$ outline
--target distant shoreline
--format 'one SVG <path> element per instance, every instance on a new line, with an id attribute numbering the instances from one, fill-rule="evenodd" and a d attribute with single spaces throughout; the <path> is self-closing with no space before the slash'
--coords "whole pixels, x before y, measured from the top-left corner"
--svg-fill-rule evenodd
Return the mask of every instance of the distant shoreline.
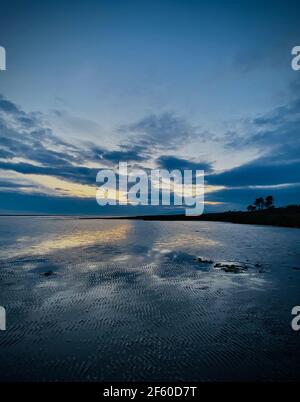
<path id="1" fill-rule="evenodd" d="M 224 222 L 240 224 L 268 225 L 273 226 L 295 228 L 300 228 L 300 206 L 292 207 L 276 208 L 269 210 L 265 210 L 249 212 L 239 211 L 231 211 L 219 213 L 209 213 L 198 216 L 172 215 L 141 216 L 138 216 L 132 219 L 137 219 L 151 221 L 157 220 L 164 221 L 203 221 Z"/>
<path id="2" fill-rule="evenodd" d="M 95 216 L 61 215 L 57 214 L 53 215 L 47 214 L 0 214 L 0 217 L 59 217 L 83 219 L 96 219 L 109 220 L 124 219 L 133 220 L 156 221 L 205 221 L 224 222 L 241 224 L 269 225 L 273 226 L 295 228 L 300 228 L 300 206 L 296 205 L 287 207 L 267 209 L 249 212 L 239 211 L 230 211 L 218 213 L 209 213 L 198 216 L 186 216 L 182 214 L 163 215 L 119 216 Z"/>

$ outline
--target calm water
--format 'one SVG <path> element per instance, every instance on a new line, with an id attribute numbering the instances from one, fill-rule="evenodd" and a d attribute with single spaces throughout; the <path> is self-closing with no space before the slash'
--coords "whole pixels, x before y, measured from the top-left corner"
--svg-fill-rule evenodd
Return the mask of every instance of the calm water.
<path id="1" fill-rule="evenodd" d="M 300 304 L 300 269 L 300 230 L 209 222 L 161 222 L 84 220 L 64 218 L 0 217 L 0 304 L 7 309 L 7 331 L 0 331 L 0 380 L 107 380 L 300 380 L 300 333 L 291 329 L 291 308 Z M 225 272 L 213 265 L 230 262 L 246 267 L 241 273 Z M 194 259 L 198 256 L 213 260 L 215 263 L 200 263 Z"/>

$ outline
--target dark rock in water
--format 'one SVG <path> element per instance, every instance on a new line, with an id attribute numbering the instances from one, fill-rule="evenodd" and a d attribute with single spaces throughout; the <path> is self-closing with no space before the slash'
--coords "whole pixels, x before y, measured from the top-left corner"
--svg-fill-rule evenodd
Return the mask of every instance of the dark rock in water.
<path id="1" fill-rule="evenodd" d="M 248 267 L 234 264 L 227 264 L 217 263 L 213 266 L 216 268 L 219 268 L 225 272 L 238 273 L 245 271 L 247 268 Z"/>
<path id="2" fill-rule="evenodd" d="M 229 272 L 238 273 L 244 270 L 242 269 L 244 268 L 233 265 L 228 265 L 230 266 L 225 266 L 221 267 L 222 270 L 226 272 Z"/>
<path id="3" fill-rule="evenodd" d="M 300 267 L 293 267 L 293 270 L 299 270 L 300 272 Z"/>
<path id="4" fill-rule="evenodd" d="M 53 275 L 54 273 L 54 272 L 50 270 L 46 272 L 43 274 L 43 275 L 47 277 Z"/>
<path id="5" fill-rule="evenodd" d="M 211 264 L 214 262 L 211 260 L 200 257 L 199 257 L 195 259 L 197 260 L 197 261 L 202 263 Z"/>
<path id="6" fill-rule="evenodd" d="M 254 264 L 255 267 L 261 267 L 261 264 L 255 263 L 257 264 Z"/>

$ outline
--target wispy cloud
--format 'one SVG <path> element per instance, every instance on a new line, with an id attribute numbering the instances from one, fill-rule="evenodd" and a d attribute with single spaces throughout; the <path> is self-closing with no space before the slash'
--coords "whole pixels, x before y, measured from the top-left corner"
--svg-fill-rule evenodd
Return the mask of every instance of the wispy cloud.
<path id="1" fill-rule="evenodd" d="M 175 150 L 182 145 L 196 139 L 200 140 L 201 138 L 204 140 L 207 134 L 199 130 L 199 128 L 192 126 L 187 120 L 172 113 L 164 113 L 160 114 L 151 114 L 144 117 L 138 121 L 132 124 L 120 127 L 119 131 L 128 135 L 131 141 L 135 142 L 141 146 L 149 152 L 153 153 L 157 150 Z"/>
<path id="2" fill-rule="evenodd" d="M 42 113 L 26 113 L 17 105 L 3 96 L 0 97 L 0 186 L 3 192 L 39 192 L 53 196 L 82 197 L 93 198 L 96 174 L 101 167 L 114 167 L 119 161 L 127 161 L 145 168 L 151 161 L 153 166 L 170 170 L 177 169 L 205 170 L 206 180 L 209 187 L 209 202 L 233 203 L 233 197 L 242 194 L 240 201 L 246 196 L 261 192 L 264 186 L 275 186 L 276 194 L 287 192 L 287 188 L 281 186 L 287 184 L 296 189 L 300 181 L 300 97 L 295 93 L 290 102 L 279 106 L 269 112 L 244 121 L 245 130 L 222 133 L 228 152 L 238 152 L 242 149 L 255 147 L 260 155 L 249 162 L 225 171 L 215 172 L 211 154 L 207 160 L 200 158 L 188 158 L 180 156 L 180 148 L 189 141 L 207 140 L 201 131 L 189 124 L 185 119 L 177 117 L 171 113 L 147 116 L 130 125 L 122 126 L 119 130 L 127 135 L 127 139 L 121 142 L 111 150 L 86 141 L 75 145 L 60 138 L 45 124 Z M 297 193 L 290 189 L 288 193 L 290 198 Z M 8 180 L 2 172 L 12 175 Z M 212 143 L 216 138 L 209 138 Z"/>
<path id="3" fill-rule="evenodd" d="M 182 170 L 188 169 L 189 170 L 204 170 L 206 174 L 207 173 L 212 171 L 213 167 L 212 168 L 212 163 L 203 161 L 204 162 L 197 162 L 193 160 L 189 160 L 181 158 L 179 158 L 173 155 L 163 155 L 156 159 L 156 162 L 158 166 L 158 167 L 169 170 L 177 169 Z"/>

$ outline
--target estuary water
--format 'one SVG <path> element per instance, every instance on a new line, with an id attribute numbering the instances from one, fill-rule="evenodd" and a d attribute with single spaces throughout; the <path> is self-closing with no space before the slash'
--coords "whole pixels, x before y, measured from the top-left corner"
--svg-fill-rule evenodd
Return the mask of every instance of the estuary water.
<path id="1" fill-rule="evenodd" d="M 0 217 L 0 305 L 6 308 L 6 331 L 0 331 L 0 381 L 172 381 L 239 381 L 300 380 L 300 333 L 291 328 L 293 306 L 300 305 L 300 231 L 296 229 L 212 222 L 164 222 L 129 220 L 109 220 L 50 217 Z"/>

